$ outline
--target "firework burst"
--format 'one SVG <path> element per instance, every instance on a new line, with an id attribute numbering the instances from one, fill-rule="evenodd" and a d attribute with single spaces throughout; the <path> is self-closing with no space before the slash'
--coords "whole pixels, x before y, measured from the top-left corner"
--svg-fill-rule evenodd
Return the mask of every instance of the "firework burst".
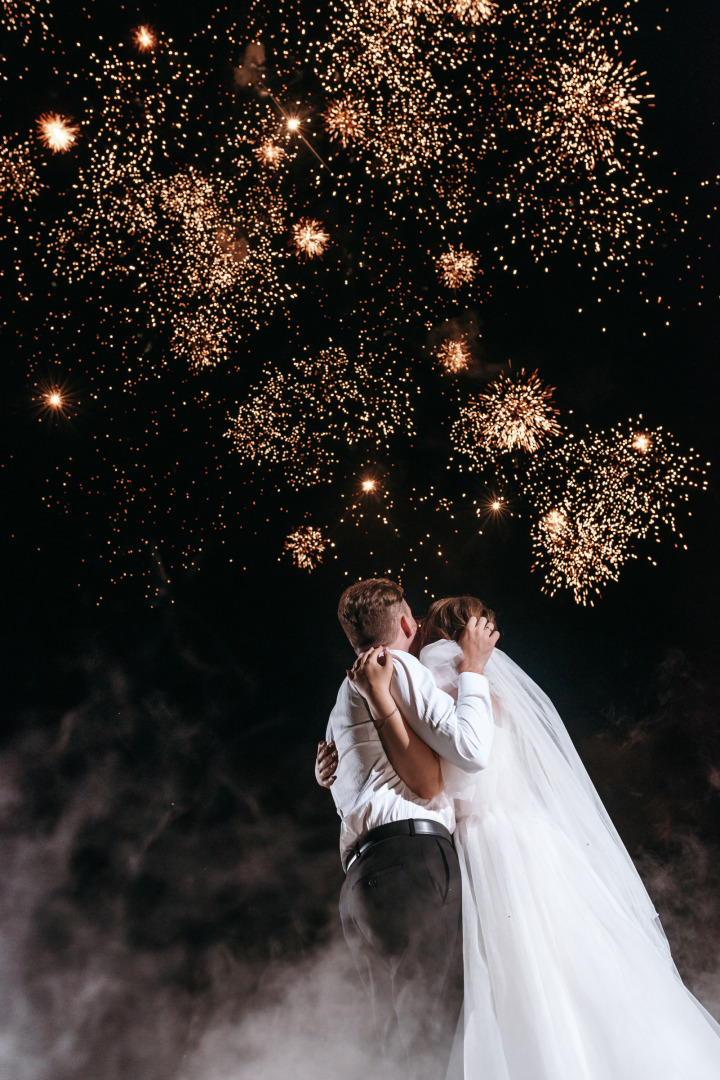
<path id="1" fill-rule="evenodd" d="M 451 8 L 451 14 L 462 22 L 471 25 L 478 25 L 496 18 L 498 4 L 489 0 L 456 0 Z"/>
<path id="2" fill-rule="evenodd" d="M 352 142 L 360 141 L 364 137 L 365 127 L 366 111 L 361 103 L 349 98 L 343 98 L 330 101 L 324 114 L 325 126 L 330 139 L 339 142 L 344 149 Z"/>
<path id="3" fill-rule="evenodd" d="M 444 285 L 453 290 L 457 290 L 473 281 L 477 273 L 477 256 L 466 250 L 461 246 L 457 247 L 450 246 L 448 251 L 442 254 L 436 261 L 436 268 L 441 281 Z"/>
<path id="4" fill-rule="evenodd" d="M 280 467 L 288 485 L 302 489 L 332 479 L 346 448 L 361 445 L 375 449 L 387 448 L 387 439 L 401 426 L 410 435 L 413 431 L 408 395 L 395 386 L 388 392 L 388 366 L 383 369 L 383 381 L 375 378 L 375 362 L 361 360 L 353 363 L 342 349 L 332 346 L 313 357 L 295 359 L 290 372 L 268 371 L 263 383 L 254 387 L 228 432 L 238 453 L 248 462 L 274 464 Z"/>
<path id="5" fill-rule="evenodd" d="M 148 52 L 152 51 L 157 47 L 158 39 L 154 29 L 149 25 L 143 24 L 133 30 L 132 37 L 134 43 L 139 52 Z"/>
<path id="6" fill-rule="evenodd" d="M 36 123 L 39 140 L 54 153 L 67 151 L 76 143 L 80 129 L 78 125 L 74 123 L 72 118 L 53 112 L 41 114 Z"/>
<path id="7" fill-rule="evenodd" d="M 292 226 L 292 242 L 297 254 L 309 258 L 321 256 L 324 252 L 330 240 L 329 234 L 325 231 L 320 221 L 307 217 L 301 219 Z"/>
<path id="8" fill-rule="evenodd" d="M 672 532 L 682 541 L 677 515 L 679 505 L 687 503 L 693 491 L 707 488 L 706 472 L 694 451 L 684 451 L 660 428 L 649 432 L 640 419 L 622 427 L 577 438 L 569 435 L 564 443 L 531 460 L 523 481 L 523 492 L 531 502 L 536 520 L 531 533 L 536 567 L 544 573 L 546 591 L 553 593 L 562 587 L 571 589 L 577 602 L 587 603 L 591 593 L 600 593 L 607 581 L 617 581 L 623 564 L 636 556 L 637 543 L 649 539 L 660 540 L 663 528 Z"/>
<path id="9" fill-rule="evenodd" d="M 460 338 L 444 341 L 440 346 L 436 354 L 439 366 L 446 372 L 450 374 L 455 374 L 468 368 L 471 357 L 470 347 L 465 336 Z"/>
<path id="10" fill-rule="evenodd" d="M 255 148 L 254 153 L 261 165 L 271 170 L 277 169 L 285 157 L 286 153 L 285 149 L 274 142 L 270 139 L 265 139 L 260 146 Z"/>
<path id="11" fill-rule="evenodd" d="M 327 542 L 320 529 L 306 524 L 288 535 L 284 545 L 284 552 L 290 556 L 297 567 L 311 572 L 321 563 L 323 554 L 327 546 Z"/>
<path id="12" fill-rule="evenodd" d="M 469 456 L 477 463 L 486 455 L 507 453 L 519 449 L 531 454 L 563 431 L 557 420 L 558 411 L 552 403 L 553 388 L 545 385 L 536 372 L 527 377 L 523 369 L 517 375 L 503 374 L 489 387 L 488 391 L 461 409 L 459 419 L 451 431 L 456 450 Z"/>
<path id="13" fill-rule="evenodd" d="M 548 77 L 549 100 L 532 120 L 533 131 L 538 141 L 538 150 L 553 173 L 564 167 L 572 169 L 582 166 L 589 172 L 593 172 L 600 161 L 610 166 L 616 166 L 615 144 L 621 134 L 636 136 L 641 122 L 638 106 L 653 95 L 640 95 L 636 86 L 639 75 L 634 72 L 633 64 L 625 65 L 609 56 L 604 49 L 583 50 L 573 63 L 560 62 Z"/>

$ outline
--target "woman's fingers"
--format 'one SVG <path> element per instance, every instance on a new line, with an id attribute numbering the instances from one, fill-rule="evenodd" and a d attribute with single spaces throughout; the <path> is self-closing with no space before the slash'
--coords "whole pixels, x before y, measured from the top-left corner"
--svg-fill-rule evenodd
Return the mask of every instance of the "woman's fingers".
<path id="1" fill-rule="evenodd" d="M 331 787 L 335 780 L 335 774 L 337 770 L 338 758 L 337 750 L 334 742 L 326 743 L 322 740 L 318 745 L 318 752 L 316 762 L 316 779 L 320 785 L 326 788 Z"/>

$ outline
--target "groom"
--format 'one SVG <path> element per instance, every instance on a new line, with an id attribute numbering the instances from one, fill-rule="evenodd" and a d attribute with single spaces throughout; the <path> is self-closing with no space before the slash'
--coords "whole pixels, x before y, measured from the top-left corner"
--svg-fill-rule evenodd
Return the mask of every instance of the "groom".
<path id="1" fill-rule="evenodd" d="M 347 678 L 342 685 L 327 727 L 327 744 L 336 743 L 330 762 L 337 768 L 331 791 L 341 820 L 341 856 L 346 873 L 340 897 L 340 912 L 344 933 L 372 1006 L 376 1029 L 386 1063 L 409 1080 L 444 1080 L 462 999 L 461 877 L 452 839 L 455 822 L 452 804 L 442 790 L 431 799 L 420 799 L 404 784 L 386 757 L 373 717 L 358 689 Z M 489 689 L 483 671 L 498 636 L 484 620 L 470 619 L 458 642 L 462 649 L 457 704 L 435 684 L 428 670 L 409 652 L 418 629 L 400 586 L 387 579 L 373 579 L 353 585 L 342 594 L 337 616 L 357 655 L 377 645 L 387 646 L 393 654 L 392 694 L 405 721 L 432 750 L 468 773 L 487 765 L 493 729 Z"/>

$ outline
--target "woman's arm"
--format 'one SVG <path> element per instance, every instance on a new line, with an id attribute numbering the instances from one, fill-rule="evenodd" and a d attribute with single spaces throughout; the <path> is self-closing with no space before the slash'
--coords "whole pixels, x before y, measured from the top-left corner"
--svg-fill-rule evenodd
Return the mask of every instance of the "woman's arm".
<path id="1" fill-rule="evenodd" d="M 365 699 L 386 753 L 393 767 L 405 784 L 422 799 L 432 799 L 444 789 L 439 756 L 426 745 L 406 723 L 390 692 L 390 683 L 393 671 L 392 654 L 381 647 L 370 650 L 358 659 L 348 676 Z"/>

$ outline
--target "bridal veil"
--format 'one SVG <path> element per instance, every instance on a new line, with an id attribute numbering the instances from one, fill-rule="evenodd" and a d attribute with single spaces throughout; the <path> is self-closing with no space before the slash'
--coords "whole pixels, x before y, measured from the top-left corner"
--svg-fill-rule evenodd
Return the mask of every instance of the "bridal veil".
<path id="1" fill-rule="evenodd" d="M 720 1027 L 684 986 L 671 959 L 669 946 L 650 898 L 549 697 L 508 657 L 496 648 L 486 668 L 492 694 L 495 729 L 490 765 L 472 776 L 443 763 L 446 788 L 455 801 L 458 825 L 455 836 L 463 877 L 463 916 L 465 975 L 464 1035 L 456 1050 L 447 1080 L 716 1080 L 720 1075 Z M 423 648 L 420 658 L 446 692 L 456 693 L 459 645 L 443 639 Z"/>

